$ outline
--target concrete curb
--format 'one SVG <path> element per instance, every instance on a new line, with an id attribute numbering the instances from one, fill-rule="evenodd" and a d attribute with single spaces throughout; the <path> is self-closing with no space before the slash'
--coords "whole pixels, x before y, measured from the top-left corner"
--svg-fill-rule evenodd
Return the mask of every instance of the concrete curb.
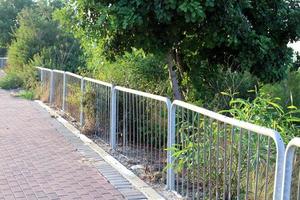
<path id="1" fill-rule="evenodd" d="M 66 120 L 60 116 L 57 112 L 46 105 L 42 102 L 38 100 L 34 101 L 36 102 L 42 107 L 50 113 L 50 115 L 54 117 L 62 124 L 72 133 L 79 138 L 84 144 L 88 146 L 93 150 L 105 161 L 112 167 L 116 170 L 126 179 L 139 191 L 145 195 L 147 199 L 154 200 L 162 200 L 166 198 L 164 198 L 150 186 L 142 180 L 131 171 L 124 166 L 118 161 L 106 152 L 100 147 L 90 139 L 84 135 L 80 133 L 81 132 Z"/>

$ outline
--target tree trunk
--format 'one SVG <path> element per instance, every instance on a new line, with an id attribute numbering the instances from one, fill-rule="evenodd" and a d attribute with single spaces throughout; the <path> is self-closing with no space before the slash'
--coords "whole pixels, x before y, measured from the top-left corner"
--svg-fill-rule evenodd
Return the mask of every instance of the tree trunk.
<path id="1" fill-rule="evenodd" d="M 167 55 L 167 61 L 168 65 L 169 77 L 173 93 L 173 96 L 175 100 L 183 100 L 179 85 L 177 75 L 175 70 L 174 69 L 175 63 L 174 65 L 174 60 L 173 55 L 174 55 L 172 50 L 170 50 Z"/>

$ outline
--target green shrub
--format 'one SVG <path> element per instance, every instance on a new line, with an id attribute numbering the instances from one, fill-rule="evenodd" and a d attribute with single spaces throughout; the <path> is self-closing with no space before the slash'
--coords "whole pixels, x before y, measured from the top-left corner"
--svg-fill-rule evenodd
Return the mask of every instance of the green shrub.
<path id="1" fill-rule="evenodd" d="M 31 100 L 35 99 L 35 92 L 31 90 L 24 90 L 22 91 L 15 96 L 20 97 L 26 99 Z"/>
<path id="2" fill-rule="evenodd" d="M 0 80 L 0 88 L 5 89 L 15 89 L 21 87 L 23 84 L 24 83 L 22 78 L 21 77 L 21 76 L 16 73 L 9 73 Z"/>
<path id="3" fill-rule="evenodd" d="M 273 84 L 268 84 L 264 85 L 261 89 L 262 92 L 268 94 L 274 98 L 275 97 L 279 97 L 278 103 L 284 108 L 285 108 L 289 105 L 293 105 L 299 108 L 300 108 L 300 71 L 296 71 L 294 72 L 290 72 L 288 75 L 287 79 L 281 81 Z"/>
<path id="4" fill-rule="evenodd" d="M 202 62 L 203 67 L 199 67 L 199 71 L 192 71 L 191 74 L 186 75 L 184 82 L 185 88 L 188 88 L 186 94 L 186 100 L 194 104 L 208 108 L 215 111 L 223 110 L 228 108 L 230 97 L 222 95 L 222 92 L 233 94 L 237 97 L 247 99 L 247 98 L 254 99 L 254 94 L 247 92 L 254 88 L 258 83 L 258 78 L 254 76 L 248 71 L 241 72 L 237 71 L 233 71 L 223 66 L 212 66 L 208 67 L 206 62 Z M 198 103 L 200 98 L 202 103 Z"/>
<path id="5" fill-rule="evenodd" d="M 122 56 L 117 56 L 115 61 L 104 61 L 98 65 L 97 69 L 93 73 L 96 78 L 105 81 L 118 85 L 131 88 L 153 93 L 157 94 L 166 95 L 169 87 L 167 70 L 165 68 L 165 64 L 162 58 L 158 55 L 151 54 L 147 54 L 141 49 L 132 49 L 132 52 L 127 52 Z"/>
<path id="6" fill-rule="evenodd" d="M 292 105 L 284 107 L 279 104 L 280 98 L 273 97 L 264 93 L 260 92 L 253 101 L 249 100 L 245 100 L 240 98 L 235 98 L 227 94 L 227 95 L 231 97 L 230 105 L 230 109 L 222 111 L 222 113 L 226 113 L 236 119 L 277 130 L 281 135 L 286 144 L 287 144 L 289 140 L 296 136 L 300 136 L 300 130 L 297 126 L 298 123 L 300 123 L 300 118 L 296 116 L 300 113 L 300 109 Z"/>

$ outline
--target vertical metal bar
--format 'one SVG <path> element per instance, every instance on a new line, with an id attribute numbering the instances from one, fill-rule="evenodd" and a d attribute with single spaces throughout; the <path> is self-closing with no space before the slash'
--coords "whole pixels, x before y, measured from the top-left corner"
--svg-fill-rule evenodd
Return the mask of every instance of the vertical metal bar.
<path id="1" fill-rule="evenodd" d="M 267 200 L 268 188 L 269 171 L 270 153 L 270 142 L 271 138 L 269 136 L 268 138 L 268 142 L 267 157 L 266 169 L 266 173 L 265 188 L 265 200 Z"/>
<path id="2" fill-rule="evenodd" d="M 49 99 L 50 97 L 49 101 L 52 106 L 54 95 L 54 75 L 53 70 L 51 70 L 50 83 L 50 93 L 49 97 L 50 95 Z"/>
<path id="3" fill-rule="evenodd" d="M 241 163 L 242 155 L 241 157 L 242 149 L 242 135 L 243 129 L 241 129 L 239 133 L 238 151 L 238 169 L 237 184 L 237 200 L 241 199 L 240 198 L 240 192 L 241 176 Z"/>
<path id="4" fill-rule="evenodd" d="M 257 155 L 256 162 L 255 179 L 255 200 L 257 199 L 258 191 L 258 184 L 259 172 L 260 156 L 260 135 L 258 135 L 257 142 L 257 153 L 256 151 Z"/>
<path id="5" fill-rule="evenodd" d="M 192 134 L 193 151 L 192 156 L 192 165 L 193 165 L 192 169 L 192 173 L 195 173 L 196 169 L 195 158 L 195 151 L 196 153 L 195 145 L 196 147 L 195 139 L 195 135 L 197 133 L 197 129 L 195 134 L 195 128 L 196 130 L 197 125 L 195 121 L 197 121 L 193 118 L 195 118 L 195 112 L 192 111 L 192 129 L 193 127 Z M 195 176 L 192 176 L 192 198 L 195 199 Z M 199 171 L 198 169 L 197 172 Z"/>
<path id="6" fill-rule="evenodd" d="M 189 116 L 190 114 L 188 109 L 186 109 L 187 121 L 186 119 L 187 123 L 187 130 L 185 142 L 185 148 L 188 147 L 189 144 L 188 144 L 190 137 L 190 133 L 189 129 L 190 125 L 190 121 Z M 188 199 L 189 195 L 189 182 L 190 184 L 189 175 L 189 163 L 187 163 L 186 166 L 186 177 L 185 175 L 186 181 L 186 196 Z"/>
<path id="7" fill-rule="evenodd" d="M 149 137 L 150 141 L 150 146 L 151 164 L 153 164 L 153 125 L 154 127 L 153 122 L 153 99 L 150 99 L 150 133 Z"/>
<path id="8" fill-rule="evenodd" d="M 300 200 L 300 169 L 298 173 L 298 178 L 297 191 L 297 200 Z M 297 163 L 297 158 L 296 161 Z M 299 162 L 299 161 L 298 160 L 298 162 Z"/>
<path id="9" fill-rule="evenodd" d="M 175 124 L 175 141 L 176 139 L 175 144 L 177 144 L 179 147 L 180 143 L 180 135 L 178 130 L 179 128 L 179 122 L 181 122 L 180 119 L 180 114 L 179 112 L 176 114 L 176 118 L 175 123 L 177 122 L 177 125 Z M 176 191 L 179 191 L 179 183 L 180 179 L 179 174 L 178 172 L 176 175 Z M 179 109 L 177 110 L 179 111 Z"/>
<path id="10" fill-rule="evenodd" d="M 83 108 L 83 104 L 84 90 L 85 86 L 84 88 L 84 79 L 82 76 L 81 81 L 80 85 L 81 83 L 81 88 L 80 101 L 80 126 L 83 127 L 83 122 L 84 124 L 83 119 L 83 113 L 84 115 Z"/>
<path id="11" fill-rule="evenodd" d="M 111 89 L 111 110 L 110 123 L 111 121 L 110 128 L 110 144 L 112 149 L 115 149 L 116 147 L 116 91 L 114 86 L 112 86 Z"/>
<path id="12" fill-rule="evenodd" d="M 228 199 L 231 199 L 231 186 L 232 172 L 233 174 L 232 169 L 233 157 L 233 153 L 234 137 L 234 126 L 232 126 L 231 129 L 231 138 L 230 153 L 230 160 L 229 175 L 229 180 L 228 178 L 229 182 L 228 185 L 229 185 L 228 192 Z"/>
<path id="13" fill-rule="evenodd" d="M 248 146 L 247 161 L 247 165 L 246 180 L 246 198 L 244 199 L 248 199 L 249 189 L 249 176 L 250 166 L 251 150 L 251 133 L 252 132 L 248 131 Z"/>
<path id="14" fill-rule="evenodd" d="M 119 103 L 120 101 L 119 91 L 117 89 L 116 91 L 116 136 L 117 134 L 116 141 L 116 148 L 118 147 L 119 143 L 120 127 L 119 129 L 120 117 L 119 119 L 120 115 L 119 113 L 120 113 Z"/>
<path id="15" fill-rule="evenodd" d="M 154 112 L 153 110 L 154 116 L 154 140 L 153 144 L 154 160 L 155 161 L 154 164 L 155 166 L 158 158 L 157 157 L 157 132 L 158 132 L 157 128 L 158 122 L 157 117 L 158 119 L 158 114 L 156 105 L 156 101 L 154 99 L 153 102 L 153 106 Z"/>
<path id="16" fill-rule="evenodd" d="M 208 190 L 209 194 L 209 199 L 212 199 L 212 190 L 211 175 L 212 171 L 211 167 L 212 163 L 212 154 L 213 156 L 212 150 L 212 146 L 213 140 L 212 142 L 213 127 L 212 120 L 210 117 L 209 124 L 210 122 L 209 127 L 209 161 L 208 168 L 209 166 L 208 170 L 209 186 Z"/>
<path id="17" fill-rule="evenodd" d="M 63 101 L 62 110 L 65 111 L 66 96 L 66 82 L 67 84 L 66 76 L 66 72 L 64 72 L 63 77 Z"/>
<path id="18" fill-rule="evenodd" d="M 124 154 L 126 142 L 126 124 L 127 126 L 126 121 L 127 118 L 126 113 L 126 105 L 125 96 L 124 92 L 120 92 L 120 94 L 122 94 L 123 103 L 122 101 L 123 107 L 123 131 L 122 138 L 123 136 L 122 145 L 122 150 Z"/>
<path id="19" fill-rule="evenodd" d="M 44 80 L 44 76 L 43 69 L 39 69 L 40 73 L 40 80 L 42 84 Z"/>
<path id="20" fill-rule="evenodd" d="M 136 115 L 136 141 L 137 155 L 138 159 L 140 159 L 139 154 L 141 151 L 139 144 L 140 142 L 140 134 L 139 130 L 140 128 L 139 124 L 140 118 L 139 100 L 139 96 L 137 95 L 135 96 L 136 102 L 135 101 L 136 106 L 136 110 L 135 108 L 137 114 Z"/>
<path id="21" fill-rule="evenodd" d="M 168 142 L 168 146 L 167 159 L 169 167 L 168 166 L 167 173 L 167 188 L 170 190 L 174 190 L 175 186 L 175 176 L 174 171 L 170 166 L 172 165 L 173 161 L 173 157 L 172 155 L 173 153 L 171 149 L 175 143 L 175 139 L 176 117 L 176 106 L 174 105 L 170 105 L 172 104 L 168 101 L 167 105 L 168 113 L 168 122 L 169 120 L 168 127 L 168 139 L 167 137 Z"/>
<path id="22" fill-rule="evenodd" d="M 158 114 L 159 112 L 158 119 L 159 124 L 158 137 L 158 159 L 159 161 L 158 166 L 160 172 L 161 170 L 161 130 L 162 132 L 161 128 L 162 124 L 161 125 L 162 119 L 162 106 L 161 104 L 163 103 L 159 102 L 159 110 Z"/>
<path id="23" fill-rule="evenodd" d="M 284 173 L 283 191 L 282 195 L 281 200 L 290 200 L 291 188 L 292 179 L 293 165 L 293 161 L 295 153 L 296 146 L 289 146 L 288 144 L 287 150 L 286 150 L 284 159 L 285 159 L 284 168 L 285 166 Z"/>
<path id="24" fill-rule="evenodd" d="M 197 113 L 197 120 L 198 124 L 197 125 L 197 129 L 198 133 L 196 138 L 197 148 L 197 155 L 196 153 L 197 159 L 197 165 L 196 167 L 198 168 L 197 173 L 197 177 L 200 177 L 201 171 L 200 173 L 201 160 L 200 162 L 201 144 L 201 122 L 200 115 L 201 114 Z M 205 179 L 206 175 L 205 162 L 206 157 L 205 152 L 205 144 L 206 140 L 205 127 L 205 123 L 203 123 L 203 137 L 204 141 L 203 146 L 203 179 L 202 183 L 203 189 L 205 186 Z M 200 181 L 197 181 L 197 195 L 197 199 L 200 199 Z M 203 190 L 203 199 L 207 198 L 206 197 L 206 193 L 204 188 Z M 197 180 L 197 178 L 195 179 Z"/>
<path id="25" fill-rule="evenodd" d="M 182 146 L 183 150 L 185 147 L 184 137 L 184 133 L 183 131 L 181 132 L 179 131 L 182 126 L 183 126 L 184 122 L 184 109 L 185 108 L 181 107 L 181 127 L 178 127 L 178 133 L 180 136 L 180 142 Z M 183 166 L 181 172 L 181 181 L 182 179 L 181 186 L 181 191 L 183 196 L 185 196 L 184 193 L 184 181 L 185 183 L 184 176 L 184 167 L 185 163 L 183 163 Z"/>
<path id="26" fill-rule="evenodd" d="M 219 174 L 220 176 L 219 161 L 220 141 L 220 123 L 221 122 L 217 121 L 217 137 L 216 152 L 216 172 L 217 178 L 218 180 Z M 217 179 L 216 181 L 216 199 L 219 199 L 219 185 L 218 181 Z"/>
<path id="27" fill-rule="evenodd" d="M 206 163 L 206 156 L 207 158 L 206 152 L 205 145 L 207 141 L 206 132 L 207 134 L 206 128 L 207 124 L 207 120 L 205 116 L 203 116 L 203 144 L 202 142 L 203 148 L 203 179 L 202 183 L 203 191 L 203 199 L 207 198 L 206 197 L 206 189 L 207 191 L 206 184 L 206 177 L 209 177 L 207 176 Z M 200 151 L 201 145 L 200 147 L 201 136 L 199 131 L 198 141 L 197 139 L 198 145 L 198 149 L 199 155 L 196 157 L 198 157 L 199 169 L 200 167 L 200 163 L 201 161 L 199 159 L 200 155 Z M 200 114 L 198 114 L 199 116 L 198 123 L 199 123 L 198 127 L 201 128 Z M 199 180 L 198 183 L 198 188 L 200 188 L 199 184 Z M 200 168 L 199 170 L 199 177 L 200 175 Z"/>
<path id="28" fill-rule="evenodd" d="M 224 143 L 224 175 L 223 190 L 223 200 L 225 200 L 228 198 L 226 197 L 227 191 L 227 177 L 226 179 L 227 173 L 227 154 L 226 156 L 227 152 L 227 124 L 224 124 L 224 141 L 223 139 Z"/>
<path id="29" fill-rule="evenodd" d="M 150 150 L 149 145 L 149 113 L 151 113 L 151 110 L 149 108 L 150 104 L 149 106 L 150 102 L 149 104 L 149 99 L 146 98 L 146 136 L 147 152 L 147 162 L 150 163 L 149 154 L 150 151 L 149 148 Z"/>

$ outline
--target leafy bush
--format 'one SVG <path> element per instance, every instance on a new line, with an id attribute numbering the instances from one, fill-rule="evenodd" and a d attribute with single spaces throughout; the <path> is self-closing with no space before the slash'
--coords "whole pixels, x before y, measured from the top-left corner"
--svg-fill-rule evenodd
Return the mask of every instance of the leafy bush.
<path id="1" fill-rule="evenodd" d="M 296 116 L 300 113 L 300 109 L 292 105 L 285 107 L 285 108 L 279 104 L 281 98 L 275 98 L 261 92 L 256 97 L 253 101 L 241 99 L 242 98 L 235 98 L 230 95 L 232 98 L 230 102 L 230 109 L 222 111 L 222 113 L 226 113 L 231 115 L 234 118 L 251 123 L 277 130 L 281 135 L 283 139 L 287 144 L 289 140 L 296 136 L 300 136 L 300 130 L 297 126 L 298 123 L 300 123 L 300 118 Z"/>
<path id="2" fill-rule="evenodd" d="M 279 97 L 278 101 L 277 102 L 285 109 L 289 105 L 293 105 L 299 108 L 300 108 L 300 71 L 296 71 L 294 72 L 290 72 L 288 75 L 287 79 L 281 81 L 273 84 L 268 84 L 264 85 L 261 89 L 262 92 L 268 94 L 274 98 L 275 97 Z"/>
<path id="3" fill-rule="evenodd" d="M 254 88 L 258 83 L 258 78 L 254 76 L 248 71 L 241 72 L 237 71 L 232 71 L 229 67 L 219 66 L 206 66 L 209 64 L 205 62 L 201 62 L 197 70 L 192 70 L 188 75 L 187 73 L 181 84 L 186 88 L 186 100 L 194 104 L 208 108 L 217 111 L 227 109 L 230 101 L 230 97 L 222 95 L 222 92 L 233 94 L 237 97 L 246 99 L 249 98 L 253 99 L 254 95 L 248 91 Z"/>
<path id="4" fill-rule="evenodd" d="M 15 89 L 21 87 L 23 84 L 24 83 L 22 78 L 19 74 L 15 73 L 9 73 L 0 80 L 0 88 L 5 89 Z"/>
<path id="5" fill-rule="evenodd" d="M 151 92 L 157 94 L 166 94 L 169 86 L 168 79 L 168 75 L 164 67 L 164 63 L 159 55 L 150 54 L 146 54 L 142 49 L 132 49 L 132 52 L 127 52 L 122 56 L 117 56 L 115 61 L 106 61 L 100 64 L 94 73 L 96 78 L 105 81 L 110 82 L 114 84 L 123 86 L 144 91 Z"/>
<path id="6" fill-rule="evenodd" d="M 26 99 L 31 100 L 35 99 L 35 92 L 31 90 L 24 90 L 22 91 L 18 94 L 15 96 L 20 97 Z"/>

